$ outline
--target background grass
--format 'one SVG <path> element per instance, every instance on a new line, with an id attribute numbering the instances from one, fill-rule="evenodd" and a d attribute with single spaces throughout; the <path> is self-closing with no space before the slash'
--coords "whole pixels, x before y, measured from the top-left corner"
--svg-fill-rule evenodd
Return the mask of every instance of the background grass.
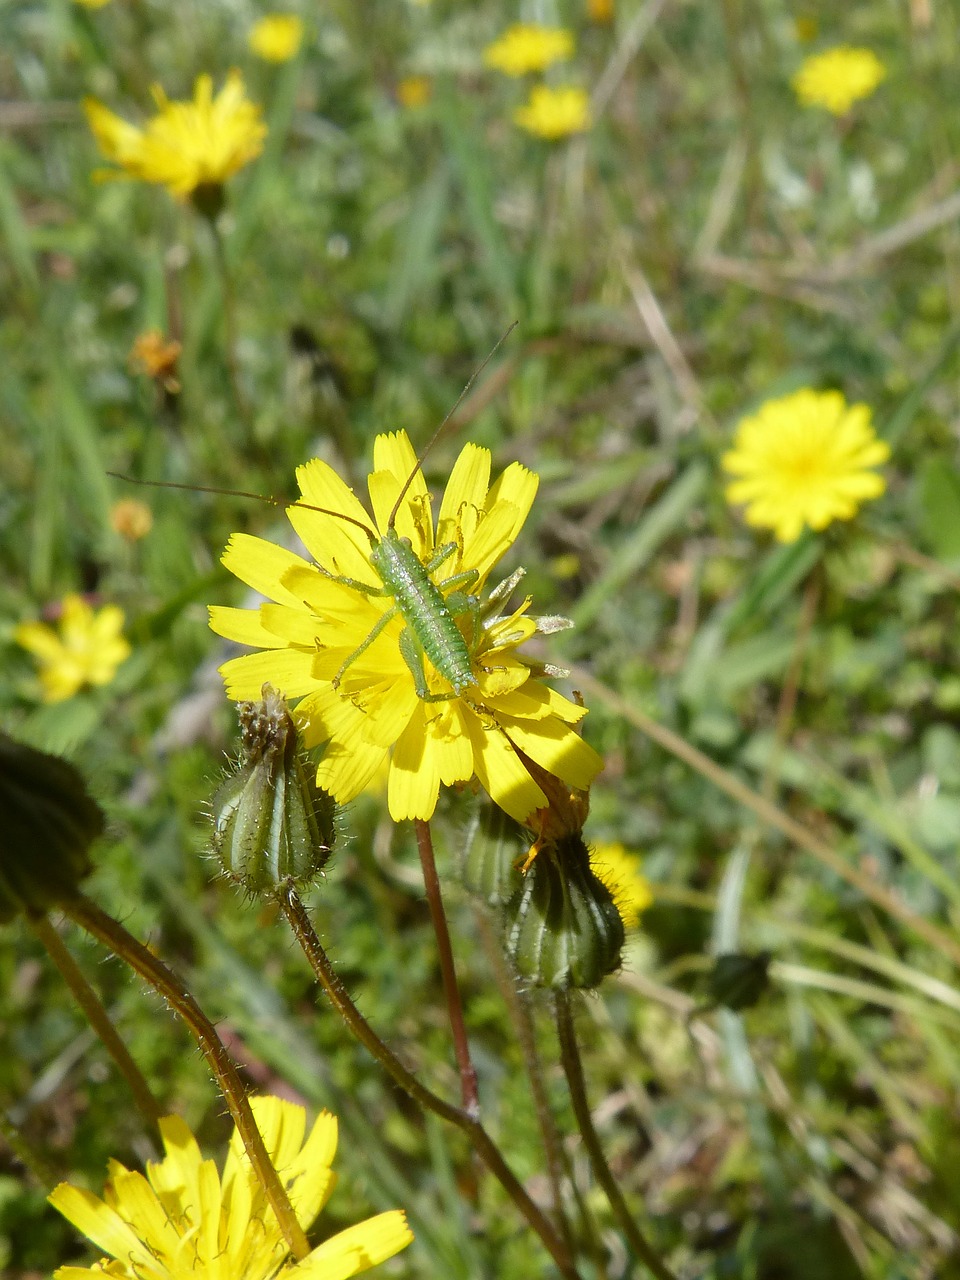
<path id="1" fill-rule="evenodd" d="M 960 771 L 958 382 L 960 334 L 958 19 L 954 0 L 792 6 L 773 0 L 619 2 L 612 24 L 591 22 L 586 5 L 333 0 L 303 9 L 309 33 L 300 59 L 279 69 L 255 62 L 245 48 L 256 5 L 117 0 L 95 13 L 65 0 L 0 4 L 0 398 L 1 716 L 11 732 L 80 762 L 111 819 L 90 893 L 184 972 L 261 1089 L 288 1090 L 341 1116 L 340 1186 L 323 1221 L 330 1230 L 382 1207 L 407 1206 L 418 1241 L 388 1268 L 394 1276 L 548 1276 L 548 1263 L 496 1186 L 481 1180 L 476 1210 L 459 1196 L 465 1152 L 392 1092 L 323 1006 L 279 922 L 216 883 L 204 813 L 236 734 L 215 668 L 228 651 L 205 627 L 206 602 L 243 603 L 217 556 L 233 530 L 286 537 L 273 508 L 231 497 L 125 488 L 107 473 L 292 496 L 295 465 L 319 454 L 359 484 L 377 431 L 403 427 L 421 444 L 510 321 L 520 322 L 426 466 L 436 489 L 466 437 L 539 472 L 542 492 L 517 550 L 539 610 L 573 616 L 578 630 L 550 641 L 550 657 L 574 665 L 591 709 L 584 732 L 606 758 L 587 834 L 641 850 L 656 896 L 622 968 L 579 1013 L 590 1086 L 603 1139 L 629 1200 L 683 1277 L 947 1277 L 960 1275 L 958 963 L 921 932 L 925 920 L 957 940 Z M 438 976 L 410 832 L 387 823 L 381 797 L 364 796 L 343 817 L 343 842 L 314 901 L 319 928 L 364 1012 L 436 1087 L 456 1095 Z M 107 1157 L 141 1162 L 145 1136 L 121 1084 L 30 933 L 14 924 L 0 953 L 0 1103 L 41 1172 L 100 1186 Z M 893 452 L 887 493 L 856 521 L 782 549 L 749 530 L 724 501 L 718 459 L 739 416 L 766 398 L 808 384 L 868 402 Z M 241 414 L 227 378 L 221 284 L 207 226 L 157 188 L 90 180 L 100 162 L 78 106 L 87 93 L 133 119 L 149 111 L 148 84 L 188 97 L 196 74 L 240 66 L 271 127 L 264 155 L 230 183 L 223 229 L 236 292 Z M 445 881 L 487 1121 L 538 1195 L 543 1163 L 522 1065 L 477 911 L 456 880 L 469 799 L 449 797 L 439 821 Z M 77 589 L 124 606 L 134 653 L 108 688 L 47 708 L 11 629 Z M 70 928 L 64 935 L 162 1098 L 215 1146 L 227 1128 L 202 1062 L 160 1005 Z M 594 91 L 597 121 L 588 135 L 551 146 L 511 124 L 524 87 L 483 69 L 479 50 L 521 13 L 572 27 L 578 52 L 560 75 Z M 11 1149 L 0 1148 L 0 1251 L 7 1275 L 42 1274 L 85 1253 Z M 890 71 L 880 90 L 843 120 L 797 106 L 788 81 L 805 54 L 843 41 L 872 47 Z M 771 985 L 756 1007 L 686 1021 L 714 952 L 769 949 Z M 134 338 L 152 325 L 182 336 L 182 396 L 173 410 L 127 361 Z M 572 1139 L 574 1177 L 611 1254 L 605 1275 L 635 1274 Z M 111 503 L 134 494 L 153 508 L 153 532 L 131 547 L 110 529 Z M 771 799 L 814 840 L 803 847 L 722 787 L 731 777 Z M 650 716 L 726 771 L 711 780 L 645 731 Z M 572 1131 L 548 1019 L 537 1009 L 548 1086 L 566 1131 Z M 800 692 L 782 751 L 772 746 L 792 663 Z M 406 110 L 395 90 L 410 73 L 431 77 L 431 102 Z M 795 657 L 811 581 L 819 592 L 799 666 Z M 819 846 L 861 878 L 858 886 L 814 853 Z"/>

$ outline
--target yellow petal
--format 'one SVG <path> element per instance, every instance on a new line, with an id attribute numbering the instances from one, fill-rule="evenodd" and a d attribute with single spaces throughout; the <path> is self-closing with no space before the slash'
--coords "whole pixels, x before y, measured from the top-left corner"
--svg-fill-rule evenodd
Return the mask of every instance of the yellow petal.
<path id="1" fill-rule="evenodd" d="M 495 803 L 511 816 L 522 822 L 531 814 L 547 804 L 546 796 L 522 764 L 509 740 L 492 718 L 467 714 L 465 719 L 473 744 L 476 775 Z"/>
<path id="2" fill-rule="evenodd" d="M 256 701 L 261 698 L 263 683 L 270 683 L 285 699 L 297 698 L 313 690 L 317 684 L 311 672 L 313 653 L 287 648 L 246 655 L 227 661 L 218 669 L 226 685 L 227 696 L 236 701 L 251 700 Z"/>
<path id="3" fill-rule="evenodd" d="M 433 815 L 439 794 L 440 772 L 435 752 L 427 750 L 425 715 L 422 704 L 393 748 L 388 783 L 388 808 L 393 821 L 417 818 L 427 820 Z"/>
<path id="4" fill-rule="evenodd" d="M 213 605 L 208 607 L 209 625 L 214 633 L 234 642 L 264 648 L 280 648 L 285 646 L 285 639 L 263 627 L 259 610 L 244 609 Z"/>
<path id="5" fill-rule="evenodd" d="M 275 601 L 293 606 L 301 604 L 296 596 L 280 585 L 284 574 L 294 568 L 310 568 L 301 557 L 261 538 L 241 533 L 232 534 L 221 559 L 225 567 L 239 579 L 263 595 Z"/>
<path id="6" fill-rule="evenodd" d="M 401 1210 L 395 1210 L 376 1216 L 343 1231 L 323 1243 L 295 1267 L 296 1280 L 344 1280 L 379 1264 L 397 1253 L 411 1243 L 414 1237 Z"/>

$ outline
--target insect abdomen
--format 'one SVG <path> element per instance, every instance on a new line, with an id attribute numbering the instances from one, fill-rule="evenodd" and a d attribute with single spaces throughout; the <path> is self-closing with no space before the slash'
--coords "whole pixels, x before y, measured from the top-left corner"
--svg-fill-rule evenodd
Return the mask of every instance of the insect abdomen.
<path id="1" fill-rule="evenodd" d="M 440 675 L 448 681 L 458 695 L 476 684 L 466 643 L 443 597 L 409 543 L 391 530 L 371 552 L 371 559 L 385 586 L 391 593 L 404 620 L 414 633 L 426 656 Z"/>

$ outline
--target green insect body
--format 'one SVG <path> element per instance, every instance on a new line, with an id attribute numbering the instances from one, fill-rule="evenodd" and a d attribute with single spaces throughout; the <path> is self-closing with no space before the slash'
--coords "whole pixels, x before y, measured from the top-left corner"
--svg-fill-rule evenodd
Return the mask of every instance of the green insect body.
<path id="1" fill-rule="evenodd" d="M 474 643 L 480 636 L 479 600 L 463 591 L 477 581 L 478 570 L 467 570 L 435 584 L 431 576 L 456 550 L 456 543 L 443 544 L 426 563 L 420 560 L 408 538 L 399 535 L 392 523 L 379 541 L 372 530 L 362 525 L 371 543 L 370 560 L 383 585 L 378 589 L 351 577 L 333 577 L 339 582 L 367 595 L 393 598 L 395 604 L 383 614 L 364 641 L 344 661 L 331 682 L 336 689 L 347 669 L 376 639 L 395 617 L 402 616 L 405 626 L 399 641 L 401 655 L 413 675 L 417 696 L 428 702 L 450 701 L 478 684 L 471 665 L 470 650 L 455 618 L 467 614 L 472 618 Z M 437 671 L 450 685 L 453 693 L 431 693 L 424 668 L 425 656 Z"/>

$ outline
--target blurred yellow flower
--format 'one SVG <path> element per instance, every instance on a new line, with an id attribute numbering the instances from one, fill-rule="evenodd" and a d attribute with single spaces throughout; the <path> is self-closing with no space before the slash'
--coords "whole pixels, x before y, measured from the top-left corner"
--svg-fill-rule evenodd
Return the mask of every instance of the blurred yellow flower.
<path id="1" fill-rule="evenodd" d="M 141 129 L 125 121 L 94 99 L 84 99 L 87 120 L 103 153 L 120 168 L 99 173 L 100 177 L 128 176 L 164 186 L 178 199 L 188 199 L 200 190 L 219 188 L 225 180 L 261 153 L 268 127 L 262 121 L 260 107 L 247 99 L 242 75 L 233 69 L 218 95 L 213 96 L 211 76 L 202 74 L 196 81 L 193 101 L 169 101 L 159 84 L 151 89 L 159 112 Z"/>
<path id="2" fill-rule="evenodd" d="M 304 34 L 304 25 L 300 17 L 294 14 L 272 14 L 264 17 L 254 24 L 248 36 L 249 47 L 255 55 L 269 62 L 282 63 L 290 60 L 296 56 L 300 49 Z"/>
<path id="3" fill-rule="evenodd" d="M 297 469 L 304 505 L 291 504 L 286 513 L 316 563 L 253 536 L 234 534 L 222 558 L 228 570 L 269 599 L 256 610 L 212 606 L 210 627 L 219 635 L 262 651 L 228 660 L 221 668 L 231 699 L 257 700 L 266 681 L 298 703 L 294 713 L 308 748 L 327 744 L 317 772 L 317 785 L 345 804 L 363 791 L 389 756 L 388 807 L 393 820 L 432 817 L 441 787 L 478 780 L 500 807 L 521 822 L 548 802 L 520 754 L 573 787 L 588 788 L 603 762 L 572 728 L 586 712 L 541 682 L 548 669 L 518 651 L 539 630 L 558 629 L 529 617 L 530 597 L 504 617 L 498 611 L 519 579 L 516 574 L 481 603 L 479 598 L 491 571 L 517 538 L 539 487 L 536 475 L 515 462 L 491 486 L 489 450 L 466 444 L 448 481 L 435 527 L 430 495 L 405 432 L 379 435 L 374 442 L 374 470 L 368 481 L 373 519 L 333 469 L 316 459 Z M 390 535 L 409 539 L 413 552 L 456 621 L 465 675 L 443 675 L 414 637 L 378 569 Z M 391 510 L 411 476 L 392 527 Z M 478 612 L 465 607 L 467 592 L 478 599 Z"/>
<path id="4" fill-rule="evenodd" d="M 165 1156 L 160 1162 L 148 1162 L 146 1177 L 112 1160 L 103 1200 L 86 1190 L 61 1182 L 48 1197 L 50 1204 L 109 1256 L 90 1267 L 64 1266 L 55 1272 L 55 1280 L 186 1280 L 190 1275 L 212 1280 L 347 1280 L 393 1256 L 414 1240 L 402 1210 L 380 1214 L 334 1235 L 300 1261 L 292 1261 L 278 1224 L 236 1132 L 232 1137 L 221 1180 L 213 1161 L 204 1159 L 194 1136 L 180 1117 L 172 1116 L 159 1121 Z M 301 1226 L 308 1229 L 327 1202 L 337 1179 L 331 1167 L 337 1144 L 337 1120 L 331 1113 L 321 1112 L 305 1141 L 305 1111 L 295 1104 L 272 1096 L 250 1099 L 256 1122 Z"/>
<path id="5" fill-rule="evenodd" d="M 641 859 L 638 855 L 628 852 L 620 842 L 599 842 L 592 846 L 590 853 L 590 865 L 593 872 L 610 892 L 626 927 L 633 927 L 638 923 L 642 912 L 653 903 L 653 895 L 649 882 L 641 872 Z"/>
<path id="6" fill-rule="evenodd" d="M 574 51 L 574 36 L 568 29 L 532 24 L 515 24 L 506 30 L 497 40 L 485 48 L 483 56 L 485 63 L 509 76 L 517 77 L 533 72 L 543 71 L 556 62 L 568 59 Z"/>
<path id="7" fill-rule="evenodd" d="M 396 90 L 397 101 L 405 108 L 413 109 L 426 104 L 430 100 L 432 93 L 432 84 L 429 77 L 421 75 L 414 75 L 403 78 L 398 82 Z"/>
<path id="8" fill-rule="evenodd" d="M 792 79 L 792 85 L 801 103 L 808 106 L 821 106 L 838 116 L 845 114 L 854 103 L 871 95 L 887 74 L 882 62 L 870 49 L 839 46 L 822 53 L 808 57 Z"/>
<path id="9" fill-rule="evenodd" d="M 44 702 L 55 703 L 71 698 L 85 685 L 106 685 L 113 679 L 118 667 L 130 655 L 131 647 L 121 633 L 125 620 L 124 612 L 116 605 L 108 605 L 95 612 L 80 595 L 69 594 L 63 599 L 58 631 L 48 624 L 37 622 L 20 623 L 13 631 L 13 640 L 37 660 Z"/>
<path id="10" fill-rule="evenodd" d="M 528 103 L 514 112 L 514 122 L 529 132 L 549 140 L 558 140 L 570 135 L 586 131 L 592 124 L 589 97 L 582 88 L 571 86 L 554 87 L 543 85 L 533 86 Z"/>
<path id="11" fill-rule="evenodd" d="M 763 404 L 756 414 L 739 421 L 732 449 L 721 457 L 724 469 L 738 478 L 725 491 L 730 503 L 746 505 L 745 519 L 749 525 L 772 529 L 780 542 L 794 542 L 805 526 L 821 531 L 834 520 L 853 518 L 862 502 L 879 496 L 885 490 L 885 478 L 870 469 L 888 460 L 889 446 L 877 438 L 872 425 L 870 408 L 865 404 L 848 405 L 842 392 L 805 389 Z"/>
<path id="12" fill-rule="evenodd" d="M 614 0 L 588 0 L 587 6 L 589 18 L 595 23 L 604 24 L 612 21 L 615 13 L 615 5 Z"/>
<path id="13" fill-rule="evenodd" d="M 159 383 L 167 391 L 174 394 L 180 390 L 178 363 L 182 348 L 181 343 L 174 339 L 167 339 L 159 329 L 150 329 L 137 336 L 130 351 L 129 360 L 132 367 L 142 372 Z"/>
<path id="14" fill-rule="evenodd" d="M 132 543 L 138 541 L 147 535 L 153 527 L 153 516 L 150 507 L 136 499 L 128 498 L 117 501 L 112 507 L 110 513 L 111 527 L 125 540 Z"/>

